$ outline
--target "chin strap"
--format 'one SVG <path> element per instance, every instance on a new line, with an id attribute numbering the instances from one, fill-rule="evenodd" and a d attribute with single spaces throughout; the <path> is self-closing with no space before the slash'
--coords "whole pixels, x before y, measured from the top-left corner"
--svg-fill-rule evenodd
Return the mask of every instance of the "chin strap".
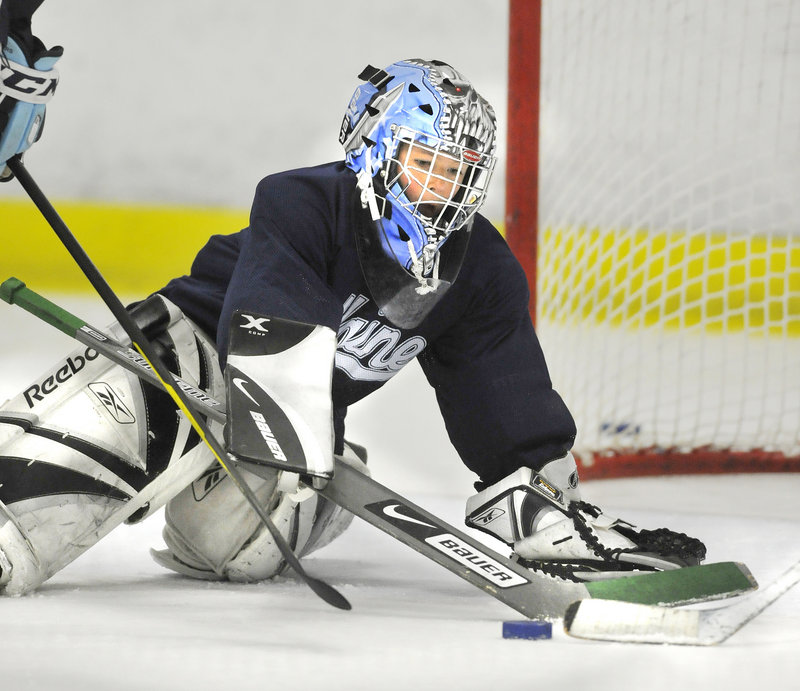
<path id="1" fill-rule="evenodd" d="M 372 168 L 371 154 L 368 147 L 365 152 L 365 167 L 357 172 L 357 185 L 361 192 L 360 199 L 362 206 L 368 208 L 373 222 L 381 220 L 381 215 L 378 209 L 371 172 Z"/>
<path id="2" fill-rule="evenodd" d="M 438 279 L 440 256 L 438 252 L 438 244 L 431 240 L 424 246 L 421 254 L 421 258 L 417 256 L 412 242 L 410 239 L 407 243 L 412 263 L 412 272 L 420 285 L 416 288 L 416 293 L 422 295 L 436 291 L 436 285 L 430 281 L 426 280 L 426 274 L 431 273 L 430 277 L 435 281 Z"/>

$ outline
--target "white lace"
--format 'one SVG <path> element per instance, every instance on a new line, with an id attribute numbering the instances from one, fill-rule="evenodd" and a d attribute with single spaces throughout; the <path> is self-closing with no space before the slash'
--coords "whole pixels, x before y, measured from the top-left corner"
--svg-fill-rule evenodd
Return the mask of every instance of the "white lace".
<path id="1" fill-rule="evenodd" d="M 417 256 L 412 242 L 409 240 L 407 244 L 412 261 L 412 272 L 420 285 L 415 289 L 418 294 L 422 295 L 436 291 L 436 285 L 435 281 L 438 279 L 440 256 L 438 249 L 438 244 L 433 240 L 429 241 L 423 248 L 421 255 L 421 259 Z M 427 280 L 428 277 L 434 280 L 432 281 Z M 431 276 L 427 276 L 430 272 Z"/>

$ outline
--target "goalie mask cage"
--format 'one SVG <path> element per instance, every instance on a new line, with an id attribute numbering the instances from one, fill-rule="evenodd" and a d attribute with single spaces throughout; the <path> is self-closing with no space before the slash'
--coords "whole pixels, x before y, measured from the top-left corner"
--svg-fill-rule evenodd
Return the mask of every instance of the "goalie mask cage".
<path id="1" fill-rule="evenodd" d="M 510 0 L 508 148 L 506 206 L 506 238 L 529 274 L 532 312 L 554 384 L 572 411 L 579 429 L 574 450 L 584 478 L 671 473 L 800 471 L 800 0 Z"/>

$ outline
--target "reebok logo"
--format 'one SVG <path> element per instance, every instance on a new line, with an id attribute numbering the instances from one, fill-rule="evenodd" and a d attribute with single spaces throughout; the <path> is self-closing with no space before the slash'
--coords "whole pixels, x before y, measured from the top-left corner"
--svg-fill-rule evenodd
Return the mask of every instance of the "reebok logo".
<path id="1" fill-rule="evenodd" d="M 135 417 L 122 401 L 120 397 L 109 384 L 102 382 L 92 382 L 88 387 L 95 395 L 112 417 L 116 421 L 121 424 L 130 424 L 136 422 Z"/>
<path id="2" fill-rule="evenodd" d="M 224 480 L 226 476 L 219 466 L 215 466 L 208 470 L 196 480 L 192 484 L 192 492 L 196 502 L 200 502 L 217 486 Z"/>
<path id="3" fill-rule="evenodd" d="M 492 507 L 471 519 L 472 522 L 476 525 L 487 525 L 507 513 L 503 510 L 496 507 Z"/>
<path id="4" fill-rule="evenodd" d="M 91 348 L 87 348 L 82 355 L 78 355 L 67 357 L 66 361 L 57 371 L 40 382 L 32 385 L 22 393 L 29 407 L 32 408 L 45 397 L 52 393 L 60 386 L 82 370 L 87 363 L 97 358 L 99 353 Z"/>

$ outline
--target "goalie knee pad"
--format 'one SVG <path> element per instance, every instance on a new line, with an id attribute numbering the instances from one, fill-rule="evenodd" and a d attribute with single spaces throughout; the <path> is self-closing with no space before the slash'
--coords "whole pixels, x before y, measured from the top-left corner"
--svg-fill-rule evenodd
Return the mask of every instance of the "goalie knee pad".
<path id="1" fill-rule="evenodd" d="M 103 358 L 91 348 L 81 347 L 0 408 L 0 548 L 10 564 L 9 574 L 3 574 L 3 593 L 14 595 L 34 589 L 122 522 L 139 520 L 158 508 L 203 472 L 212 457 L 168 395 Z M 159 342 L 173 372 L 217 398 L 225 393 L 213 345 L 170 302 L 155 296 L 132 311 L 149 337 Z M 116 324 L 109 329 L 119 338 L 125 336 Z"/>
<path id="2" fill-rule="evenodd" d="M 162 534 L 168 549 L 150 552 L 160 565 L 187 576 L 201 579 L 246 582 L 265 580 L 280 574 L 285 567 L 285 562 L 270 533 L 253 509 L 220 467 L 212 466 L 198 479 L 168 503 L 165 511 L 166 525 Z M 352 515 L 308 488 L 298 488 L 297 475 L 259 466 L 258 474 L 244 473 L 248 484 L 266 509 L 273 523 L 299 557 L 305 556 L 329 543 L 344 532 L 352 520 Z M 368 474 L 362 449 L 360 456 L 346 443 L 344 456 L 337 457 Z"/>

